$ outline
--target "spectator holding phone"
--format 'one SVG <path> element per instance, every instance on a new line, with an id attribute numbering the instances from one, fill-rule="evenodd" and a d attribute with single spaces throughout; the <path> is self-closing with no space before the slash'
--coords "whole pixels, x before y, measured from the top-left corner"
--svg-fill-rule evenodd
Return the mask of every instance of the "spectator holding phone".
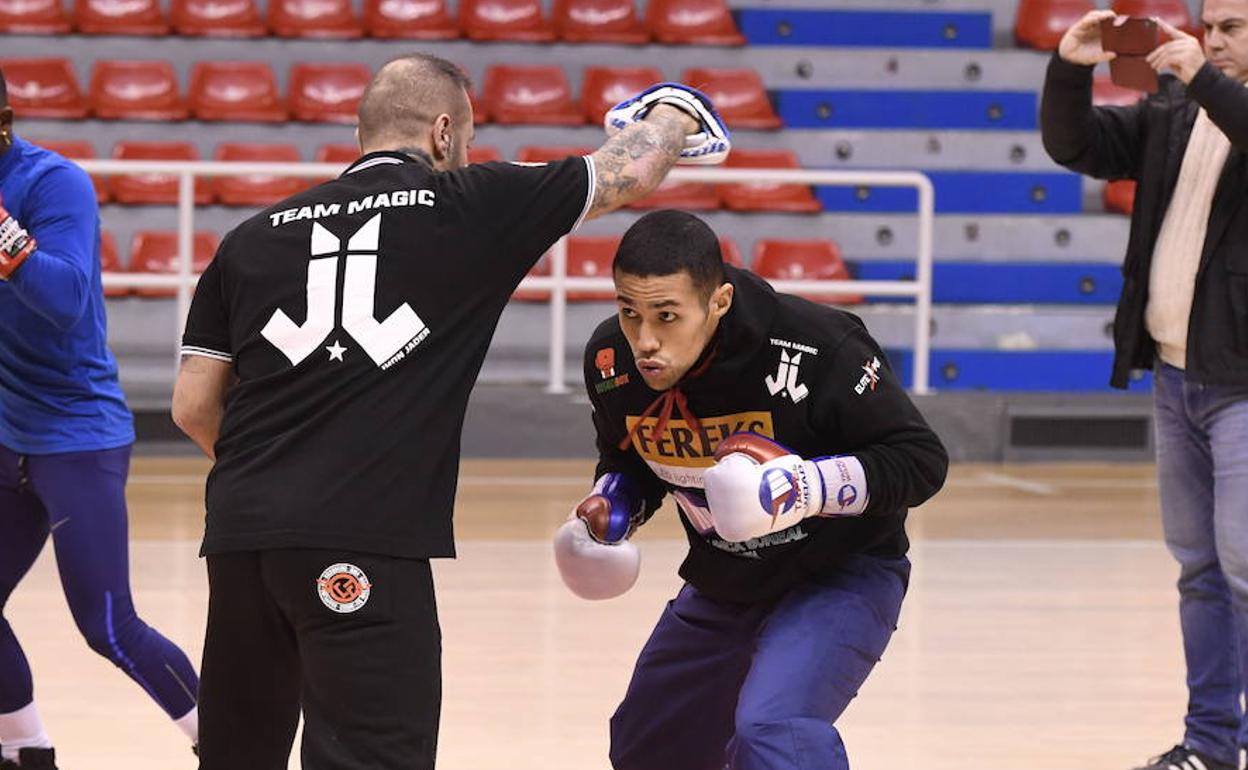
<path id="1" fill-rule="evenodd" d="M 1112 11 L 1092 11 L 1067 31 L 1047 69 L 1041 116 L 1043 140 L 1050 157 L 1068 168 L 1101 179 L 1136 179 L 1138 185 L 1123 271 L 1124 283 L 1114 324 L 1115 356 L 1111 384 L 1125 388 L 1132 369 L 1153 369 L 1159 493 L 1166 544 L 1180 565 L 1179 604 L 1189 695 L 1185 734 L 1180 745 L 1153 759 L 1141 770 L 1238 770 L 1240 748 L 1248 743 L 1242 703 L 1248 671 L 1248 352 L 1248 87 L 1248 0 L 1205 0 L 1202 12 L 1204 43 L 1161 20 L 1153 20 L 1170 39 L 1146 54 L 1146 62 L 1161 75 L 1158 92 L 1129 107 L 1093 107 L 1091 96 L 1094 65 L 1116 58 L 1102 43 L 1102 21 L 1116 18 Z"/>

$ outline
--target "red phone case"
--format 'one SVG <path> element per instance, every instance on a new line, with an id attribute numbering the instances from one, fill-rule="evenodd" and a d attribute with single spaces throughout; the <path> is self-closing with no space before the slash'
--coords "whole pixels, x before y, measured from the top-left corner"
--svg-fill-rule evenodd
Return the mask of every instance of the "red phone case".
<path id="1" fill-rule="evenodd" d="M 1101 22 L 1102 49 L 1118 54 L 1110 63 L 1111 81 L 1120 86 L 1149 93 L 1156 93 L 1159 88 L 1159 81 L 1156 73 L 1146 61 L 1146 56 L 1159 45 L 1159 28 L 1152 19 L 1131 17 L 1117 23 L 1115 19 L 1108 19 Z"/>
<path id="2" fill-rule="evenodd" d="M 1156 72 L 1147 62 L 1145 56 L 1126 56 L 1121 54 L 1110 63 L 1111 82 L 1123 87 L 1141 91 L 1151 94 L 1159 92 L 1159 80 Z"/>
<path id="3" fill-rule="evenodd" d="M 1116 19 L 1107 19 L 1101 22 L 1101 42 L 1104 50 L 1124 55 L 1142 56 L 1148 54 L 1158 46 L 1160 33 L 1156 22 L 1149 18 L 1129 17 L 1118 23 Z"/>

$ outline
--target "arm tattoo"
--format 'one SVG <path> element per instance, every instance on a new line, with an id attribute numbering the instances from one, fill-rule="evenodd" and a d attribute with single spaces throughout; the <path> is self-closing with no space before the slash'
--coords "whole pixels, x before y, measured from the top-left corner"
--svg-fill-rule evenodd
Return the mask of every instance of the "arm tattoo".
<path id="1" fill-rule="evenodd" d="M 687 121 L 680 115 L 665 110 L 652 114 L 643 121 L 630 126 L 613 136 L 592 156 L 596 173 L 596 186 L 592 205 L 587 217 L 594 217 L 623 206 L 652 192 L 662 181 L 676 161 L 684 145 Z"/>

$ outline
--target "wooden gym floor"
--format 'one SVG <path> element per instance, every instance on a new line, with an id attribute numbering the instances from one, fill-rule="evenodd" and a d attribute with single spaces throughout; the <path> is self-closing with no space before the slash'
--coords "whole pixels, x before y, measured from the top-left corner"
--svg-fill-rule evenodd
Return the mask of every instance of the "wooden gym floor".
<path id="1" fill-rule="evenodd" d="M 898 632 L 880 665 L 840 723 L 855 770 L 1124 770 L 1179 740 L 1185 696 L 1173 584 L 1178 572 L 1162 546 L 1151 465 L 958 466 L 938 498 L 910 515 L 914 576 Z M 628 682 L 633 660 L 667 598 L 676 591 L 683 538 L 671 508 L 666 508 L 637 536 L 643 550 L 643 575 L 632 593 L 608 603 L 582 603 L 563 589 L 550 557 L 548 536 L 587 487 L 588 461 L 469 461 L 464 464 L 456 520 L 461 558 L 436 564 L 444 642 L 445 693 L 439 767 L 445 770 L 606 770 L 607 720 Z M 68 614 L 48 547 L 5 612 L 22 639 L 35 671 L 37 699 L 66 770 L 174 770 L 196 766 L 185 741 L 141 691 L 81 643 Z M 196 555 L 206 461 L 138 457 L 130 481 L 132 573 L 140 615 L 199 658 L 207 596 L 203 565 Z"/>

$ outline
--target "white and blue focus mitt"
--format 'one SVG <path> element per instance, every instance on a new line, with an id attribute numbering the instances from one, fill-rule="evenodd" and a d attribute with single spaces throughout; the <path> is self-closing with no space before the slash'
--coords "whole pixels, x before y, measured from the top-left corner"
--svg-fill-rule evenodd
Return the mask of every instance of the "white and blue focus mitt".
<path id="1" fill-rule="evenodd" d="M 731 149 L 730 133 L 708 97 L 697 89 L 676 82 L 665 82 L 654 85 L 637 95 L 618 104 L 606 113 L 604 123 L 607 135 L 611 136 L 630 125 L 644 120 L 655 105 L 666 104 L 682 110 L 699 123 L 698 130 L 686 137 L 685 147 L 681 152 L 677 163 L 691 165 L 717 165 L 723 163 Z"/>

